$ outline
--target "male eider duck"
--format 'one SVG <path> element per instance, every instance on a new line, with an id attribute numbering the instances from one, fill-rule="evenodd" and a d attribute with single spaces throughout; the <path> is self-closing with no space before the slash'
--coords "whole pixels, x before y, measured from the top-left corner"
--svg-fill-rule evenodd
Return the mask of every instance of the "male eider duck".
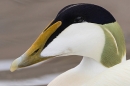
<path id="1" fill-rule="evenodd" d="M 105 9 L 99 6 L 93 4 L 89 4 L 81 3 L 79 4 L 75 4 L 69 5 L 65 7 L 60 11 L 59 12 L 56 17 L 44 30 L 32 45 L 25 53 L 15 60 L 13 62 L 10 69 L 11 71 L 15 71 L 16 69 L 32 65 L 33 64 L 43 61 L 56 57 L 66 56 L 70 55 L 74 55 L 83 56 L 83 58 L 79 65 L 61 74 L 48 84 L 48 86 L 130 86 L 130 60 L 126 61 L 126 50 L 124 38 L 122 31 L 120 26 L 110 12 L 109 12 Z"/>

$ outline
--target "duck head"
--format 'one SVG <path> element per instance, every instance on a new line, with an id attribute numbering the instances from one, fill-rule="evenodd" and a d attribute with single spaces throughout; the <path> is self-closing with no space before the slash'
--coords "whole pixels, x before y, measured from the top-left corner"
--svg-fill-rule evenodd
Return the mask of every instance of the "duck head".
<path id="1" fill-rule="evenodd" d="M 17 70 L 15 69 L 25 67 L 39 62 L 47 60 L 51 58 L 63 56 L 73 55 L 77 55 L 87 57 L 93 58 L 95 60 L 99 62 L 106 67 L 110 67 L 115 65 L 121 62 L 126 53 L 124 38 L 122 32 L 122 31 L 119 25 L 116 21 L 114 17 L 105 9 L 99 6 L 91 4 L 86 4 L 82 3 L 80 4 L 75 4 L 69 5 L 65 7 L 60 11 L 59 12 L 54 20 L 47 26 L 36 40 L 32 45 L 25 53 L 15 60 L 13 62 L 10 69 L 12 71 Z"/>

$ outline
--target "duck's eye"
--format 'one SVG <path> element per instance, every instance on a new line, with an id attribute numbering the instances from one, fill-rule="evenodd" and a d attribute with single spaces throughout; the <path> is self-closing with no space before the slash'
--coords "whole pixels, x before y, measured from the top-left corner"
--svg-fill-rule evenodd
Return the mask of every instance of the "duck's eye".
<path id="1" fill-rule="evenodd" d="M 82 17 L 77 17 L 74 19 L 74 23 L 79 23 L 84 21 L 84 18 Z"/>

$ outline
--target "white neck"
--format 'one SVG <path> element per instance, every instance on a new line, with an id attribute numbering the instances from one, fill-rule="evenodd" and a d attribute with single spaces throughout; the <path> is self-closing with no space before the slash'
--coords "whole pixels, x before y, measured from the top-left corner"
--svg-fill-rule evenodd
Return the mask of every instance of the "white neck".
<path id="1" fill-rule="evenodd" d="M 60 75 L 51 82 L 48 86 L 55 86 L 53 85 L 57 86 L 61 86 L 62 83 L 62 86 L 82 86 L 84 82 L 85 83 L 87 82 L 91 79 L 92 79 L 97 75 L 107 69 L 106 67 L 105 67 L 101 64 L 92 59 L 87 57 L 83 57 L 83 58 L 80 64 L 74 68 L 71 69 L 67 71 Z"/>
<path id="2" fill-rule="evenodd" d="M 97 75 L 107 69 L 108 68 L 104 66 L 100 63 L 91 58 L 85 57 L 83 57 L 83 58 L 79 65 L 74 68 L 74 69 L 84 72 L 82 73 L 87 73 L 85 74 L 90 75 L 90 78 L 95 76 L 96 75 Z"/>

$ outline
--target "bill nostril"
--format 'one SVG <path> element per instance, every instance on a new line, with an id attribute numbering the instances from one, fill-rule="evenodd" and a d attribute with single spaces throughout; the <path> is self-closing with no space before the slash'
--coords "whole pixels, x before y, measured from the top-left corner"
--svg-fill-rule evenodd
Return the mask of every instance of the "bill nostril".
<path id="1" fill-rule="evenodd" d="M 38 52 L 39 50 L 39 48 L 35 50 L 30 56 L 31 56 Z"/>

